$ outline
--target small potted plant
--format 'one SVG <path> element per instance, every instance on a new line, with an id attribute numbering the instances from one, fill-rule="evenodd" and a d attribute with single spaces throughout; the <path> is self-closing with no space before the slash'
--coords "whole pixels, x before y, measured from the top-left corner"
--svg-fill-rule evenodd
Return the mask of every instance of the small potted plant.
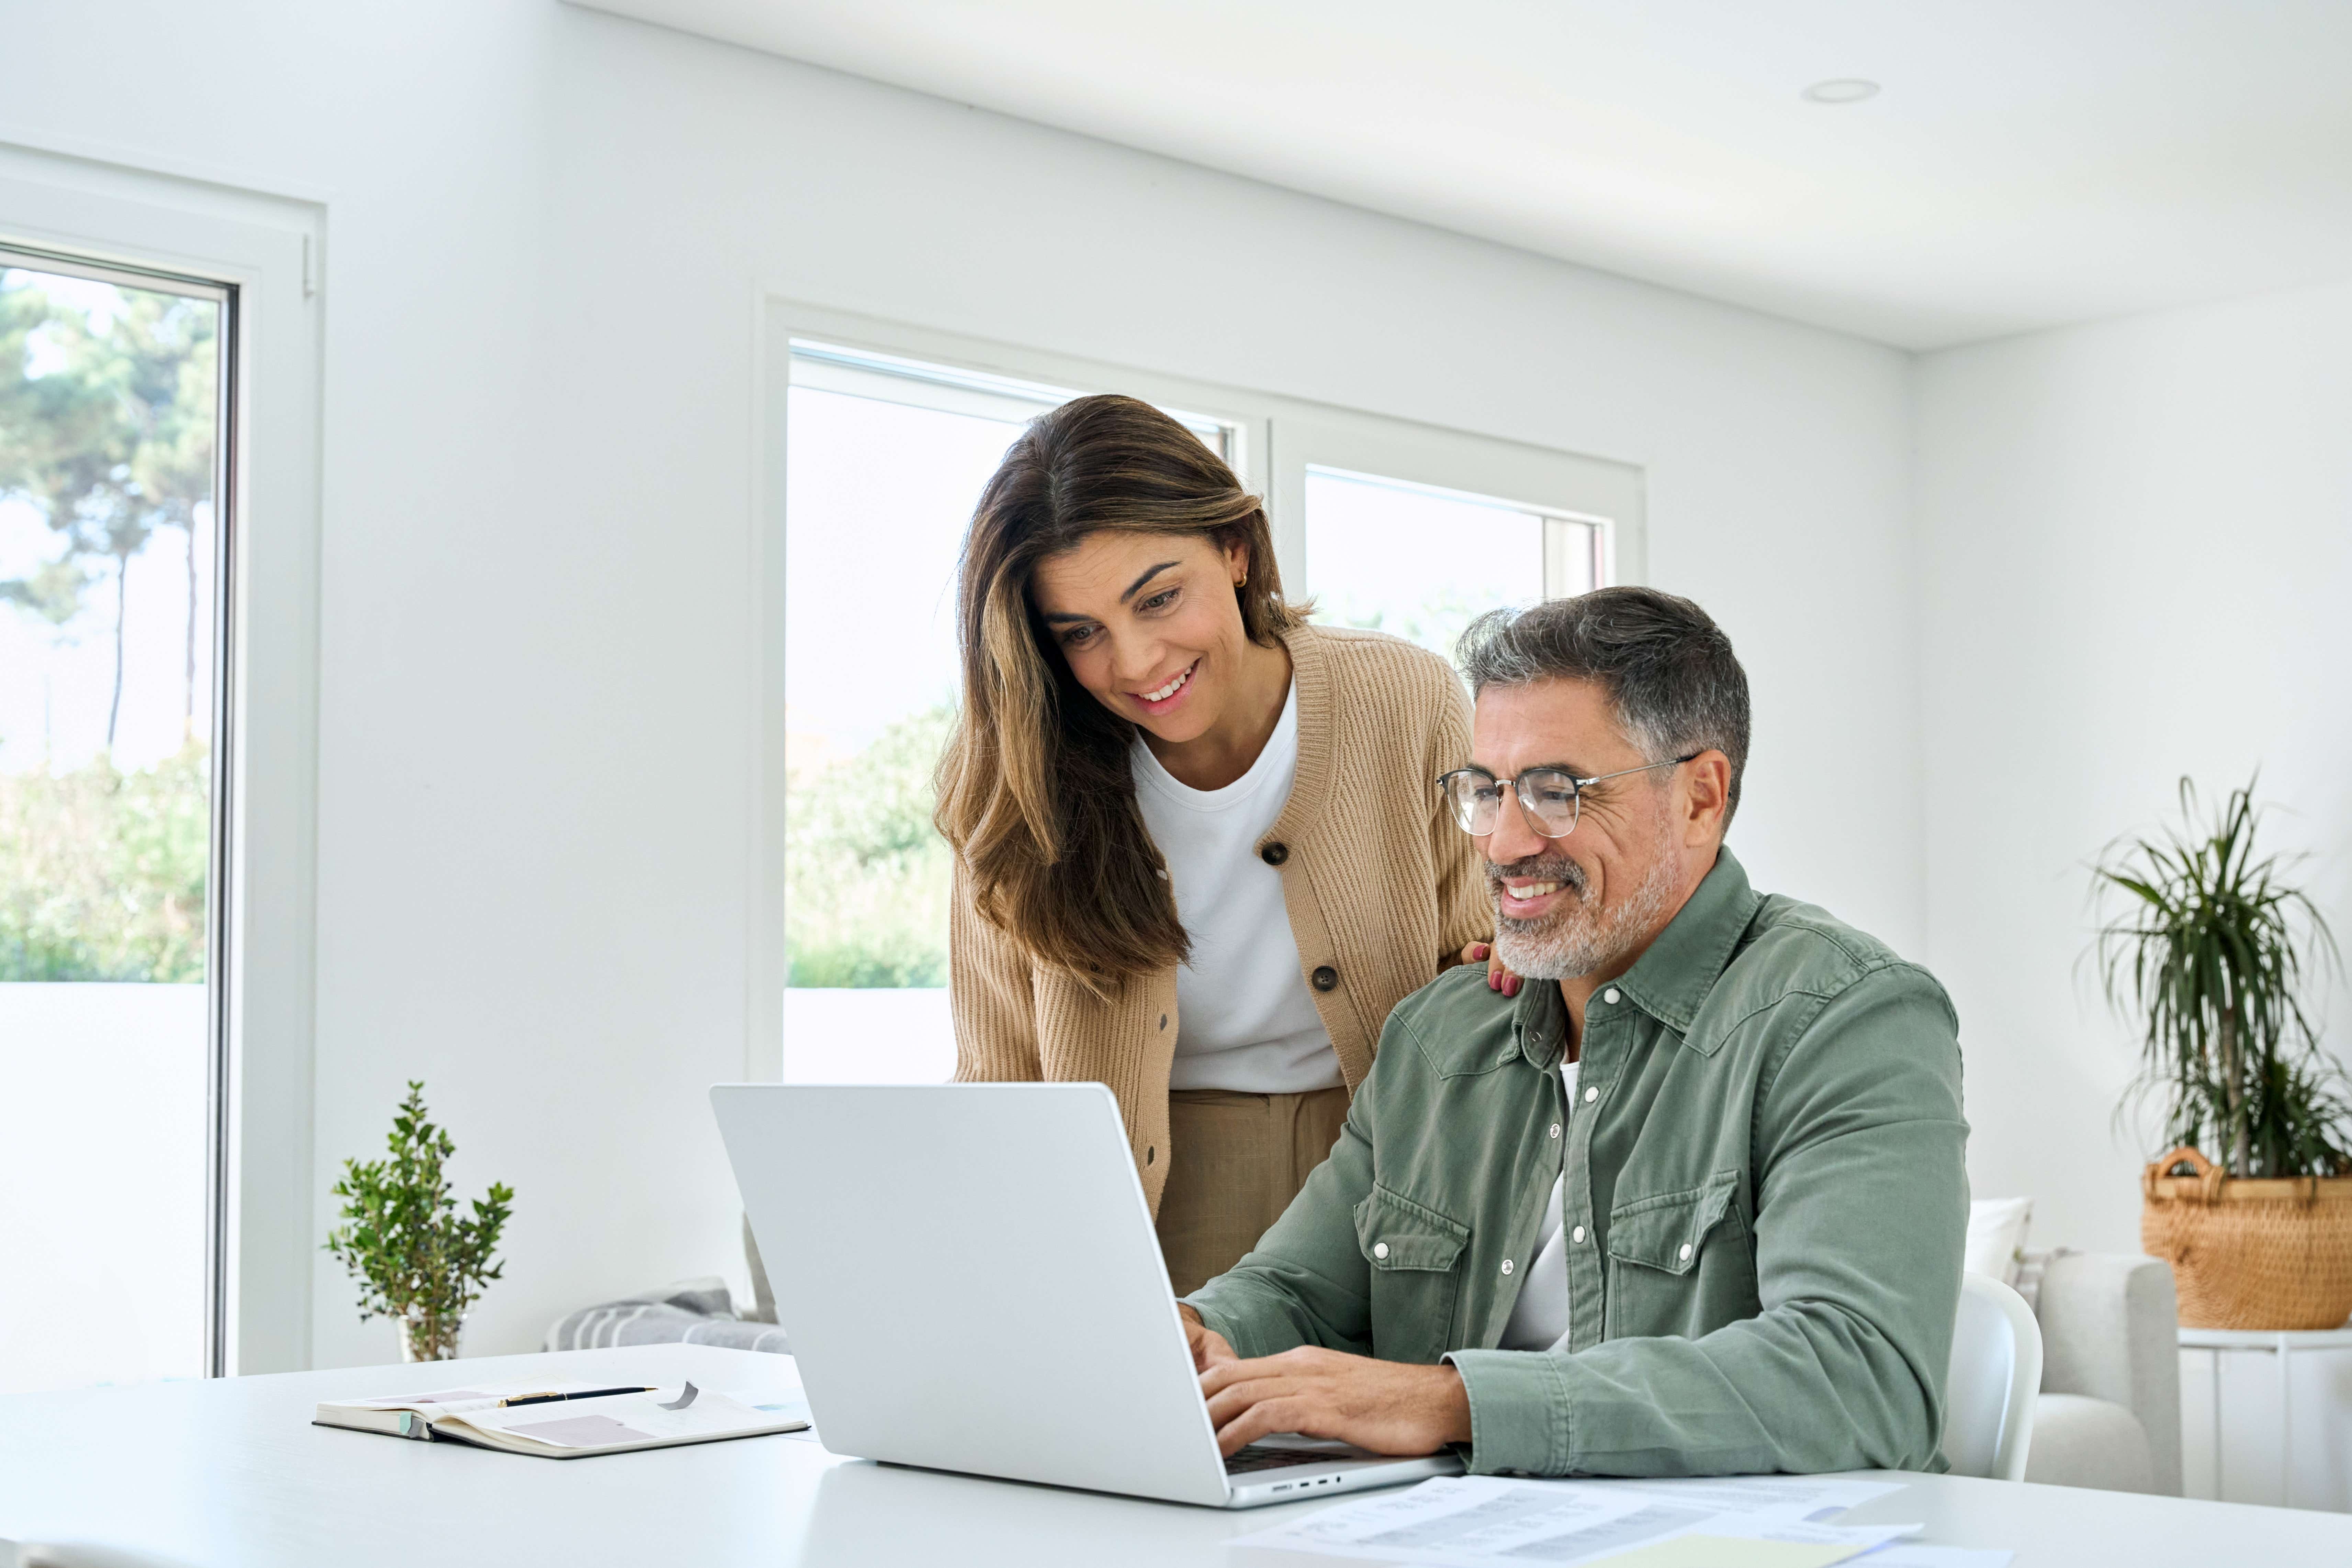
<path id="1" fill-rule="evenodd" d="M 383 1315 L 399 1322 L 403 1360 L 412 1362 L 452 1360 L 466 1311 L 503 1269 L 491 1257 L 510 1211 L 512 1190 L 493 1183 L 484 1197 L 472 1200 L 470 1216 L 460 1216 L 442 1167 L 455 1147 L 447 1133 L 428 1121 L 420 1081 L 412 1081 L 393 1121 L 388 1159 L 363 1163 L 351 1159 L 331 1192 L 345 1200 L 339 1226 L 324 1245 L 360 1282 L 362 1321 Z"/>
<path id="2" fill-rule="evenodd" d="M 2185 777 L 2179 785 L 2182 822 L 2156 837 L 2117 839 L 2094 869 L 2094 892 L 2109 911 L 2094 948 L 2110 1005 L 2142 1027 L 2142 1068 L 2128 1103 L 2159 1093 L 2166 1103 L 2165 1152 L 2144 1173 L 2143 1247 L 2175 1267 L 2181 1321 L 2188 1326 L 2264 1330 L 2334 1328 L 2352 1315 L 2352 1120 L 2343 1071 L 2322 1052 L 2301 1000 L 2305 984 L 2324 980 L 2340 963 L 2328 925 L 2309 899 L 2285 879 L 2295 860 L 2255 854 L 2252 784 L 2231 792 L 2218 812 L 2202 822 L 2194 786 Z"/>

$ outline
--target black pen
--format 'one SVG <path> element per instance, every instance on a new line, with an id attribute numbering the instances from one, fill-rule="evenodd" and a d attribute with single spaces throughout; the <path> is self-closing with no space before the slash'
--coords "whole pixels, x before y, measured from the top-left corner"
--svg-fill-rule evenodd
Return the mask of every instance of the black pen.
<path id="1" fill-rule="evenodd" d="M 500 1407 L 513 1407 L 552 1402 L 596 1398 L 604 1396 L 656 1392 L 652 1386 L 632 1386 L 599 1389 L 571 1394 L 551 1393 L 508 1398 L 499 1402 Z"/>

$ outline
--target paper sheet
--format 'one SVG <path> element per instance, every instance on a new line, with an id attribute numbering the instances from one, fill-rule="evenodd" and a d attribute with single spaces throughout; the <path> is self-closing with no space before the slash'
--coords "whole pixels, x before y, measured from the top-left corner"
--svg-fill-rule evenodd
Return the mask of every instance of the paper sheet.
<path id="1" fill-rule="evenodd" d="M 1346 1505 L 1234 1539 L 1230 1544 L 1307 1551 L 1388 1562 L 1453 1565 L 1498 1563 L 1572 1568 L 1683 1536 L 1707 1535 L 1804 1549 L 1755 1558 L 1759 1567 L 1814 1568 L 1851 1557 L 1916 1530 L 1916 1525 L 1844 1529 L 1809 1521 L 1813 1512 L 1834 1511 L 1896 1489 L 1899 1483 L 1811 1481 L 1797 1477 L 1699 1482 L 1516 1481 L 1482 1476 L 1430 1480 L 1410 1490 Z"/>
<path id="2" fill-rule="evenodd" d="M 703 1394 L 681 1407 L 677 1402 L 680 1396 L 659 1389 L 654 1393 L 620 1395 L 591 1400 L 468 1412 L 462 1418 L 463 1425 L 483 1431 L 505 1433 L 557 1447 L 590 1450 L 622 1445 L 751 1432 L 775 1424 L 774 1419 L 720 1394 Z"/>
<path id="3" fill-rule="evenodd" d="M 1630 1544 L 1706 1518 L 1710 1510 L 1653 1509 L 1633 1494 L 1543 1489 L 1481 1478 L 1459 1478 L 1431 1481 L 1404 1493 L 1318 1515 L 1260 1535 L 1293 1534 L 1290 1540 L 1245 1538 L 1243 1543 L 1276 1545 L 1391 1561 L 1451 1561 L 1468 1555 L 1499 1554 L 1532 1542 L 1580 1536 L 1596 1541 L 1622 1540 Z"/>
<path id="4" fill-rule="evenodd" d="M 1608 1559 L 1606 1568 L 1824 1568 L 1856 1555 L 1852 1545 L 1797 1542 L 1689 1534 L 1640 1548 Z"/>
<path id="5" fill-rule="evenodd" d="M 352 1408 L 377 1410 L 416 1409 L 428 1421 L 460 1413 L 498 1408 L 500 1399 L 543 1394 L 578 1394 L 614 1385 L 608 1382 L 565 1380 L 528 1379 L 486 1384 L 478 1388 L 451 1389 L 419 1394 L 331 1403 Z"/>
<path id="6" fill-rule="evenodd" d="M 1753 1476 L 1625 1481 L 1594 1481 L 1570 1484 L 1618 1487 L 1706 1504 L 1726 1511 L 1742 1511 L 1788 1507 L 1807 1519 L 1822 1520 L 1902 1489 L 1904 1483 L 1787 1476 Z"/>

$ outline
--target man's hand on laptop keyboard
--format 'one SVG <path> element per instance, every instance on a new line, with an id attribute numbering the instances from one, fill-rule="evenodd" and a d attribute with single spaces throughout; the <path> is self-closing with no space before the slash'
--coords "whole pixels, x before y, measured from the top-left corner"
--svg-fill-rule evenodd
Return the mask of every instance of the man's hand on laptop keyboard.
<path id="1" fill-rule="evenodd" d="M 1227 1359 L 1204 1364 L 1200 1380 L 1222 1452 L 1229 1457 L 1259 1437 L 1281 1432 L 1347 1441 L 1377 1453 L 1403 1456 L 1433 1453 L 1448 1442 L 1468 1442 L 1472 1436 L 1469 1402 L 1459 1374 L 1450 1364 L 1421 1365 L 1380 1361 L 1317 1347 L 1298 1347 L 1273 1356 L 1246 1361 Z M 1197 1324 L 1187 1313 L 1187 1330 L 1194 1338 L 1196 1362 L 1201 1361 L 1201 1334 L 1232 1356 L 1223 1339 Z"/>

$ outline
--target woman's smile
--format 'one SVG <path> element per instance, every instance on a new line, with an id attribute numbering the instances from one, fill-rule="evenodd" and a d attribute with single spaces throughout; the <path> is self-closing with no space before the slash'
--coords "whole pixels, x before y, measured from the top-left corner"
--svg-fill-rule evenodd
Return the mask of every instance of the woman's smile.
<path id="1" fill-rule="evenodd" d="M 1132 691 L 1128 693 L 1146 713 L 1155 717 L 1171 711 L 1192 689 L 1193 678 L 1199 669 L 1201 659 L 1197 658 L 1160 686 L 1149 691 Z"/>

